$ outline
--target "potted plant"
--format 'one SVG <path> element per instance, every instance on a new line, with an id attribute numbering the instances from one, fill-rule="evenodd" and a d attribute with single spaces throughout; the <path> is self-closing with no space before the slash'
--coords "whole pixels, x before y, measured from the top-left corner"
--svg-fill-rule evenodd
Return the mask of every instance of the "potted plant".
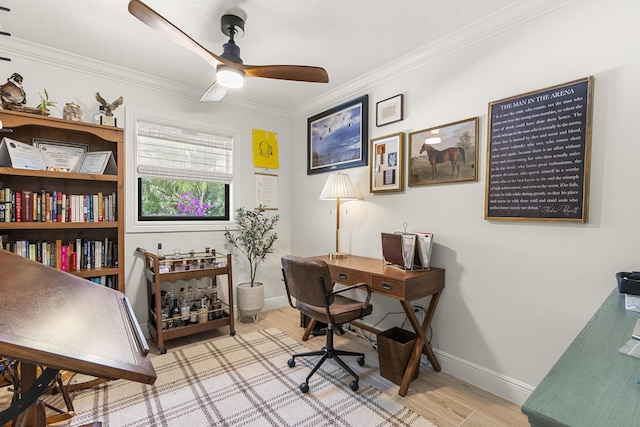
<path id="1" fill-rule="evenodd" d="M 57 102 L 49 100 L 49 96 L 47 91 L 45 87 L 44 92 L 44 97 L 40 92 L 39 94 L 41 101 L 36 107 L 40 112 L 40 114 L 44 116 L 48 116 L 49 115 L 49 111 L 48 107 L 54 107 L 59 110 L 57 106 L 56 107 Z"/>
<path id="2" fill-rule="evenodd" d="M 238 249 L 248 260 L 250 271 L 250 283 L 242 283 L 237 286 L 237 306 L 239 314 L 239 319 L 245 316 L 253 317 L 254 321 L 264 305 L 264 290 L 263 283 L 256 281 L 257 270 L 268 254 L 273 252 L 273 247 L 278 236 L 274 229 L 279 220 L 279 216 L 265 216 L 265 208 L 261 205 L 254 210 L 246 209 L 242 207 L 236 209 L 235 216 L 237 227 L 237 233 L 232 233 L 229 229 L 225 229 L 225 241 L 231 246 Z"/>

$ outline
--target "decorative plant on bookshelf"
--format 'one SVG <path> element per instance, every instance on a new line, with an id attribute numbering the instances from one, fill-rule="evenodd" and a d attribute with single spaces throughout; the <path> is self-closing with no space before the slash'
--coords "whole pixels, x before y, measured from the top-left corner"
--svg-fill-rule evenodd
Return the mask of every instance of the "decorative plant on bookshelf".
<path id="1" fill-rule="evenodd" d="M 47 116 L 49 115 L 49 111 L 48 107 L 54 107 L 59 110 L 57 106 L 56 107 L 57 102 L 49 100 L 49 96 L 47 91 L 45 87 L 44 92 L 44 97 L 40 92 L 39 94 L 41 101 L 36 107 L 40 112 L 41 115 Z"/>
<path id="2" fill-rule="evenodd" d="M 252 317 L 255 322 L 257 314 L 262 310 L 264 303 L 264 290 L 263 283 L 256 281 L 257 270 L 268 254 L 273 252 L 273 247 L 278 237 L 274 229 L 279 219 L 278 215 L 266 216 L 264 206 L 260 205 L 254 210 L 246 209 L 242 207 L 236 209 L 235 216 L 237 227 L 237 234 L 232 233 L 229 229 L 225 229 L 225 240 L 230 246 L 239 250 L 248 259 L 250 271 L 250 283 L 242 283 L 237 286 L 237 305 L 240 319 L 245 316 Z"/>

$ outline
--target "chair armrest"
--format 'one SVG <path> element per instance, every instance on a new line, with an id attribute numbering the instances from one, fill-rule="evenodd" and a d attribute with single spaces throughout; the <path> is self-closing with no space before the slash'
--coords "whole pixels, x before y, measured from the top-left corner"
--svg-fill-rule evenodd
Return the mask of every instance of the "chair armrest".
<path id="1" fill-rule="evenodd" d="M 362 288 L 366 289 L 367 295 L 366 300 L 363 302 L 364 306 L 370 305 L 369 304 L 371 298 L 372 292 L 371 286 L 365 283 L 358 283 L 358 284 L 347 286 L 349 287 L 342 288 L 332 291 L 332 294 L 338 294 L 343 292 L 352 290 L 357 289 L 362 289 Z"/>

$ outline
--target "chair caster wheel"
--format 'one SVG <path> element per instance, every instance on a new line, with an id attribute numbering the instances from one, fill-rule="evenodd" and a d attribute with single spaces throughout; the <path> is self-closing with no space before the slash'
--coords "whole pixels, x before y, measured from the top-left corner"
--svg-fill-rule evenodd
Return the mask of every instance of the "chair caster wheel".
<path id="1" fill-rule="evenodd" d="M 363 366 L 365 362 L 364 357 L 358 357 L 357 360 L 357 362 L 359 366 Z"/>
<path id="2" fill-rule="evenodd" d="M 301 383 L 299 387 L 301 391 L 301 392 L 306 393 L 309 391 L 309 387 L 307 383 Z M 356 385 L 356 390 L 357 388 L 357 383 Z"/>
<path id="3" fill-rule="evenodd" d="M 349 385 L 350 387 L 353 391 L 357 391 L 359 388 L 358 382 L 354 381 L 351 381 Z"/>
<path id="4" fill-rule="evenodd" d="M 289 359 L 287 363 L 290 368 L 296 367 L 295 366 L 295 360 L 293 359 Z"/>
<path id="5" fill-rule="evenodd" d="M 163 347 L 159 349 L 159 352 L 161 355 L 166 354 L 167 350 L 165 347 Z"/>

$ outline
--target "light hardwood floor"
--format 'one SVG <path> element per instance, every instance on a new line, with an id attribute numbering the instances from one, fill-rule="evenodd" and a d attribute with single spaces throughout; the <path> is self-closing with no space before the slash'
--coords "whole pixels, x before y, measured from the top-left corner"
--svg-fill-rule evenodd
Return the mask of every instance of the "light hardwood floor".
<path id="1" fill-rule="evenodd" d="M 349 332 L 342 336 L 335 336 L 335 347 L 355 351 L 360 351 L 366 354 L 364 367 L 359 367 L 355 361 L 346 361 L 360 376 L 361 383 L 365 383 L 394 396 L 407 407 L 419 413 L 440 427 L 460 426 L 465 427 L 528 426 L 527 418 L 521 413 L 519 406 L 464 382 L 443 372 L 436 372 L 429 366 L 421 366 L 419 378 L 413 381 L 406 396 L 397 396 L 398 386 L 392 382 L 380 376 L 377 353 L 368 339 L 362 337 L 358 329 L 355 334 Z M 306 347 L 312 350 L 323 348 L 325 340 L 324 336 L 311 337 L 306 343 L 301 341 L 303 330 L 300 326 L 300 317 L 298 311 L 289 307 L 283 308 L 261 313 L 257 324 L 250 322 L 236 322 L 235 329 L 238 334 L 266 328 L 275 328 L 298 340 Z M 164 342 L 168 351 L 180 345 L 229 335 L 229 327 L 224 327 L 217 330 Z M 151 350 L 157 353 L 154 343 L 150 341 Z M 309 386 L 313 388 L 313 378 Z"/>

